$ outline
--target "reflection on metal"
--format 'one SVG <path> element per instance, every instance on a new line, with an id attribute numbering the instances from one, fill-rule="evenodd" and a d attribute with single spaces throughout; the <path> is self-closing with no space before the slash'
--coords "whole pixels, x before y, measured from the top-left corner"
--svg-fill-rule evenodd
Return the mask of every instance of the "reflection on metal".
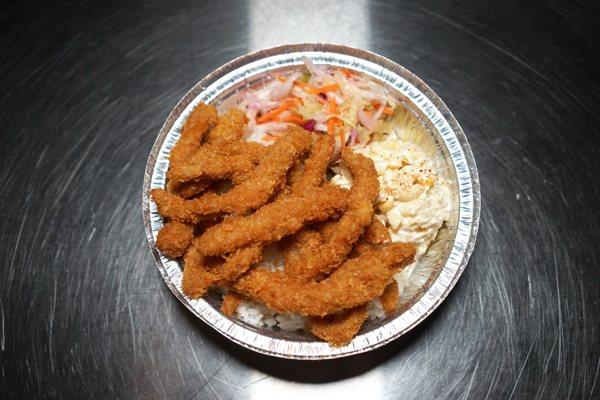
<path id="1" fill-rule="evenodd" d="M 211 73 L 190 90 L 169 115 L 153 147 L 146 167 L 143 195 L 143 214 L 147 238 L 160 271 L 169 287 L 182 303 L 196 315 L 219 332 L 240 345 L 262 353 L 286 358 L 307 359 L 323 359 L 347 356 L 377 348 L 407 332 L 429 315 L 443 300 L 455 284 L 466 265 L 474 247 L 479 220 L 480 204 L 479 182 L 475 163 L 464 133 L 446 106 L 429 87 L 409 71 L 387 59 L 369 52 L 344 46 L 321 44 L 304 44 L 278 47 L 257 52 L 236 59 Z M 386 85 L 406 102 L 408 107 L 419 117 L 430 133 L 448 167 L 448 176 L 453 182 L 455 197 L 454 214 L 445 231 L 436 238 L 436 253 L 426 264 L 429 279 L 420 282 L 410 290 L 414 295 L 401 311 L 380 321 L 366 325 L 352 342 L 342 348 L 334 348 L 323 342 L 316 341 L 308 334 L 283 332 L 276 330 L 258 329 L 223 316 L 218 309 L 219 298 L 215 296 L 197 300 L 188 299 L 181 291 L 181 268 L 179 263 L 162 256 L 157 250 L 155 243 L 156 235 L 163 222 L 149 196 L 150 189 L 164 186 L 169 152 L 178 138 L 182 123 L 194 106 L 200 102 L 219 102 L 250 80 L 259 80 L 268 71 L 291 68 L 300 65 L 303 54 L 309 57 L 317 64 L 342 66 L 363 72 Z"/>
<path id="2" fill-rule="evenodd" d="M 370 48 L 369 5 L 368 0 L 357 0 L 350 2 L 339 2 L 312 0 L 308 1 L 303 1 L 301 6 L 293 7 L 294 13 L 290 15 L 290 7 L 287 3 L 281 4 L 275 4 L 267 1 L 251 0 L 248 6 L 249 20 L 249 46 L 251 51 L 262 49 L 284 43 L 326 42 L 333 43 L 342 43 L 361 48 Z M 332 18 L 322 18 L 328 15 Z"/>

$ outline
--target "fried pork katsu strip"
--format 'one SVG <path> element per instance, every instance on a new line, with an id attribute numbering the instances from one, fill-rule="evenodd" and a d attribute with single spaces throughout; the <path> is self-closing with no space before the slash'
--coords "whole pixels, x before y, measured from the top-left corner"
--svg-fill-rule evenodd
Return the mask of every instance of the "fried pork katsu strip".
<path id="1" fill-rule="evenodd" d="M 167 255 L 169 257 L 176 258 L 182 257 L 193 239 L 193 228 L 180 222 L 172 221 L 165 224 L 158 233 L 156 242 L 157 248 Z"/>
<path id="2" fill-rule="evenodd" d="M 161 215 L 172 219 L 194 223 L 206 215 L 212 215 L 222 213 L 234 213 L 241 214 L 249 210 L 257 208 L 265 204 L 277 189 L 283 185 L 287 171 L 298 156 L 308 148 L 311 139 L 309 134 L 302 129 L 292 130 L 275 144 L 270 147 L 268 152 L 260 163 L 245 180 L 224 194 L 212 193 L 207 193 L 196 199 L 186 200 L 170 194 L 160 189 L 153 189 L 152 195 Z"/>
<path id="3" fill-rule="evenodd" d="M 284 264 L 287 266 L 301 264 L 307 256 L 309 254 L 319 251 L 319 249 L 322 244 L 322 237 L 320 233 L 309 228 L 306 228 L 296 233 L 285 240 L 285 244 L 283 250 Z"/>
<path id="4" fill-rule="evenodd" d="M 194 152 L 200 148 L 203 137 L 210 128 L 216 124 L 218 118 L 215 107 L 201 103 L 193 110 L 184 124 L 179 138 L 170 153 L 169 159 L 170 167 L 185 162 L 187 158 L 191 156 Z"/>
<path id="5" fill-rule="evenodd" d="M 209 180 L 196 181 L 198 182 L 193 181 L 177 183 L 170 181 L 169 180 L 168 185 L 169 191 L 173 193 L 182 198 L 190 198 L 195 196 L 203 192 L 209 188 L 212 182 Z"/>
<path id="6" fill-rule="evenodd" d="M 211 265 L 207 265 L 207 260 L 199 253 L 197 248 L 192 246 L 184 258 L 184 266 L 182 286 L 184 293 L 193 298 L 197 298 L 201 297 L 213 286 L 220 285 L 234 281 L 262 258 L 262 246 L 258 245 L 254 245 L 248 247 L 242 248 L 225 257 L 224 261 Z"/>
<path id="7" fill-rule="evenodd" d="M 201 103 L 193 110 L 184 124 L 179 139 L 173 147 L 170 153 L 169 160 L 170 168 L 176 168 L 181 165 L 196 151 L 200 148 L 202 139 L 208 130 L 216 124 L 218 118 L 215 107 Z M 181 191 L 181 184 L 173 181 L 169 181 L 167 187 L 170 191 L 175 193 Z M 196 190 L 204 190 L 208 185 L 201 187 L 196 186 Z"/>
<path id="8" fill-rule="evenodd" d="M 221 144 L 206 144 L 201 147 L 184 163 L 174 166 L 168 170 L 167 174 L 168 180 L 178 183 L 211 179 L 222 179 L 229 178 L 236 173 L 250 171 L 261 158 L 265 157 L 267 149 L 258 143 L 246 142 L 240 142 Z"/>
<path id="9" fill-rule="evenodd" d="M 361 239 L 365 240 L 367 243 L 374 244 L 381 244 L 386 243 L 391 241 L 391 237 L 389 231 L 377 217 L 373 217 L 371 223 L 366 227 L 364 231 Z"/>
<path id="10" fill-rule="evenodd" d="M 221 312 L 225 315 L 231 317 L 236 311 L 238 307 L 243 301 L 243 297 L 238 294 L 234 292 L 230 291 L 223 297 L 223 301 L 221 307 Z"/>
<path id="11" fill-rule="evenodd" d="M 325 340 L 334 345 L 339 346 L 347 344 L 358 332 L 362 324 L 367 318 L 366 306 L 363 305 L 353 309 L 347 310 L 331 316 L 321 317 L 312 317 L 309 322 L 309 326 L 313 334 L 318 337 Z M 381 244 L 389 242 L 391 238 L 388 230 L 377 218 L 373 217 L 372 221 L 365 229 L 356 246 L 366 246 L 365 251 L 371 250 L 371 244 Z M 394 311 L 398 301 L 399 295 L 396 281 L 393 280 L 385 289 L 380 299 L 386 314 Z M 309 245 L 299 245 L 295 250 L 294 256 L 298 259 L 291 258 L 290 262 L 299 262 L 314 251 Z M 325 223 L 320 227 L 324 237 L 330 237 L 336 224 L 329 224 Z M 286 265 L 288 265 L 288 259 L 286 259 Z"/>
<path id="12" fill-rule="evenodd" d="M 247 121 L 246 115 L 240 110 L 235 108 L 229 110 L 222 115 L 218 117 L 218 121 L 215 127 L 205 135 L 206 143 L 216 144 L 237 141 L 242 139 L 244 134 L 244 128 Z"/>
<path id="13" fill-rule="evenodd" d="M 174 173 L 168 171 L 168 175 L 186 174 L 191 171 L 193 176 L 197 171 L 199 175 L 213 175 L 210 177 L 195 178 L 192 180 L 177 182 L 170 179 L 169 186 L 170 191 L 183 198 L 190 198 L 203 192 L 213 183 L 215 179 L 231 179 L 234 184 L 238 184 L 244 181 L 260 161 L 266 154 L 266 147 L 257 143 L 251 142 L 235 142 L 222 144 L 218 151 L 215 149 L 215 145 L 209 144 L 205 144 L 201 150 L 197 151 L 195 158 L 198 159 L 197 163 L 190 166 L 186 164 L 175 169 Z"/>
<path id="14" fill-rule="evenodd" d="M 307 255 L 306 259 L 301 263 L 286 265 L 286 272 L 302 281 L 308 281 L 327 274 L 344 260 L 351 251 L 354 244 L 362 234 L 366 226 L 371 223 L 374 214 L 373 203 L 379 191 L 379 187 L 376 170 L 372 161 L 364 156 L 345 149 L 342 153 L 342 160 L 350 170 L 354 177 L 353 185 L 350 191 L 347 209 L 342 217 L 335 225 L 330 236 L 317 252 Z"/>
<path id="15" fill-rule="evenodd" d="M 333 136 L 327 135 L 319 135 L 312 146 L 310 154 L 306 160 L 301 174 L 292 174 L 290 178 L 291 180 L 291 193 L 292 195 L 301 193 L 309 187 L 316 187 L 320 185 L 324 178 L 328 166 L 334 150 L 335 140 Z"/>
<path id="16" fill-rule="evenodd" d="M 398 272 L 410 264 L 414 261 L 415 249 L 412 244 L 397 242 L 392 242 L 394 243 L 376 244 L 365 246 L 359 254 L 358 257 L 374 258 L 378 259 L 385 264 L 389 266 L 394 274 Z"/>
<path id="17" fill-rule="evenodd" d="M 362 305 L 333 315 L 322 317 L 311 317 L 309 320 L 309 328 L 311 333 L 335 346 L 339 347 L 345 345 L 351 341 L 358 332 L 363 323 L 367 317 L 367 310 L 366 305 Z"/>
<path id="18" fill-rule="evenodd" d="M 407 254 L 396 247 L 384 245 L 377 252 L 386 254 L 374 257 L 370 254 L 362 255 L 344 262 L 328 277 L 320 281 L 301 282 L 281 271 L 271 271 L 260 268 L 251 270 L 240 278 L 234 285 L 236 291 L 250 298 L 263 303 L 276 312 L 289 312 L 296 313 L 306 316 L 323 316 L 340 312 L 366 303 L 372 299 L 381 295 L 392 278 L 392 268 L 405 263 Z"/>
<path id="19" fill-rule="evenodd" d="M 347 201 L 347 191 L 334 185 L 326 185 L 322 187 L 309 189 L 300 196 L 293 196 L 277 200 L 263 206 L 251 215 L 229 218 L 205 231 L 195 242 L 205 255 L 216 255 L 228 253 L 238 248 L 252 244 L 273 242 L 296 232 L 309 223 L 328 219 L 345 208 Z"/>
<path id="20" fill-rule="evenodd" d="M 399 291 L 397 281 L 393 280 L 386 288 L 380 298 L 380 301 L 382 305 L 384 313 L 388 315 L 394 312 L 397 308 L 399 300 Z"/>

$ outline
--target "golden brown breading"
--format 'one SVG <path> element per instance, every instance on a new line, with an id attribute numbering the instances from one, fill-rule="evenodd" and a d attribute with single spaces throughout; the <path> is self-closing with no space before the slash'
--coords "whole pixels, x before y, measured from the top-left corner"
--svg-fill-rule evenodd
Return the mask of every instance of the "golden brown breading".
<path id="1" fill-rule="evenodd" d="M 211 127 L 215 125 L 218 117 L 214 106 L 201 103 L 193 110 L 185 122 L 181 131 L 180 137 L 173 147 L 170 153 L 169 158 L 170 167 L 183 162 L 195 152 L 201 146 L 202 138 Z"/>
<path id="2" fill-rule="evenodd" d="M 300 280 L 307 281 L 326 275 L 344 260 L 352 250 L 354 244 L 362 234 L 365 228 L 371 221 L 374 215 L 373 204 L 379 191 L 379 187 L 376 170 L 372 161 L 366 157 L 345 149 L 342 153 L 342 159 L 354 177 L 349 197 L 347 209 L 342 217 L 337 223 L 330 236 L 318 251 L 308 255 L 303 262 L 290 265 L 286 265 L 286 272 Z"/>
<path id="3" fill-rule="evenodd" d="M 306 228 L 296 233 L 285 240 L 283 251 L 284 265 L 288 266 L 302 263 L 308 254 L 319 251 L 319 248 L 322 244 L 322 237 L 320 233 L 312 229 Z"/>
<path id="4" fill-rule="evenodd" d="M 258 245 L 251 246 L 239 249 L 225 257 L 224 261 L 209 266 L 206 262 L 206 258 L 202 256 L 196 247 L 193 244 L 184 258 L 184 268 L 182 286 L 184 293 L 193 298 L 198 298 L 203 296 L 211 287 L 232 282 L 249 269 L 254 264 L 259 262 L 262 257 L 262 246 Z"/>
<path id="5" fill-rule="evenodd" d="M 363 323 L 367 317 L 367 306 L 363 305 L 336 314 L 323 317 L 311 317 L 309 320 L 309 328 L 311 333 L 335 346 L 340 347 L 345 345 L 351 341 L 358 332 Z"/>
<path id="6" fill-rule="evenodd" d="M 196 182 L 193 181 L 176 183 L 169 181 L 167 186 L 170 192 L 180 197 L 185 198 L 190 198 L 199 194 L 203 192 L 209 188 L 212 183 L 209 179 Z"/>
<path id="7" fill-rule="evenodd" d="M 238 294 L 234 292 L 230 291 L 223 297 L 223 301 L 221 307 L 221 312 L 225 315 L 231 317 L 236 311 L 239 306 L 243 300 L 243 297 Z"/>
<path id="8" fill-rule="evenodd" d="M 231 179 L 235 185 L 245 181 L 256 166 L 266 155 L 267 147 L 258 143 L 237 141 L 229 143 L 205 144 L 185 161 L 170 169 L 167 174 L 170 178 L 168 185 L 169 191 L 183 198 L 190 198 L 203 192 L 217 179 Z M 176 179 L 185 179 L 177 182 Z"/>
<path id="9" fill-rule="evenodd" d="M 370 254 L 362 255 L 344 262 L 329 276 L 321 281 L 302 282 L 280 271 L 271 271 L 260 268 L 251 270 L 240 278 L 234 285 L 235 290 L 248 297 L 265 304 L 274 311 L 283 313 L 288 312 L 296 313 L 306 316 L 323 316 L 335 313 L 364 304 L 376 297 L 381 295 L 392 278 L 392 268 L 406 263 L 405 258 L 414 256 L 414 248 L 407 254 L 405 246 L 395 246 L 391 244 L 381 246 L 378 250 L 379 255 L 375 257 Z"/>
<path id="10" fill-rule="evenodd" d="M 204 136 L 207 143 L 220 143 L 231 142 L 242 139 L 244 133 L 244 129 L 247 119 L 244 113 L 238 109 L 230 109 L 222 115 L 218 117 L 218 121 L 215 127 Z"/>
<path id="11" fill-rule="evenodd" d="M 198 246 L 205 255 L 217 255 L 227 253 L 244 246 L 256 243 L 266 243 L 279 240 L 300 230 L 304 225 L 329 218 L 345 208 L 347 200 L 347 191 L 334 185 L 324 185 L 323 187 L 310 189 L 301 195 L 280 199 L 265 205 L 251 215 L 228 218 L 222 222 L 206 230 L 197 240 Z"/>
<path id="12" fill-rule="evenodd" d="M 301 174 L 294 174 L 290 176 L 291 184 L 291 194 L 298 194 L 310 187 L 315 187 L 320 185 L 324 178 L 328 166 L 334 150 L 335 140 L 333 136 L 327 135 L 319 135 L 312 145 L 310 153 L 304 164 L 304 167 Z"/>
<path id="13" fill-rule="evenodd" d="M 186 200 L 179 198 L 169 198 L 165 195 L 157 195 L 158 189 L 153 190 L 153 195 L 162 216 L 182 221 L 194 221 L 196 216 L 212 215 L 222 213 L 232 213 L 241 214 L 264 205 L 274 193 L 278 189 L 283 185 L 287 171 L 297 157 L 307 150 L 311 140 L 310 134 L 301 128 L 297 129 L 290 129 L 287 134 L 270 147 L 265 156 L 247 179 L 223 194 L 209 192 L 196 199 Z M 158 203 L 165 200 L 163 204 Z"/>
<path id="14" fill-rule="evenodd" d="M 373 216 L 371 223 L 366 227 L 364 231 L 361 239 L 364 239 L 367 243 L 376 244 L 381 244 L 386 243 L 391 241 L 390 233 L 387 227 L 377 218 Z"/>
<path id="15" fill-rule="evenodd" d="M 409 265 L 414 261 L 415 249 L 412 244 L 397 242 L 392 242 L 379 245 L 377 244 L 369 244 L 361 248 L 360 257 L 365 257 L 376 258 L 383 262 L 384 264 L 389 265 L 393 273 L 397 273 L 405 267 Z"/>
<path id="16" fill-rule="evenodd" d="M 180 222 L 172 221 L 165 224 L 158 233 L 156 242 L 157 248 L 170 258 L 179 258 L 185 253 L 193 238 L 193 228 Z"/>
<path id="17" fill-rule="evenodd" d="M 255 161 L 258 149 L 264 147 L 258 144 L 251 144 L 248 142 L 234 142 L 221 145 L 217 144 L 206 144 L 201 147 L 185 162 L 169 168 L 167 175 L 169 180 L 176 183 L 180 183 L 190 181 L 198 181 L 206 179 L 224 179 L 229 178 L 236 173 L 247 172 L 253 169 L 255 165 Z M 259 153 L 264 156 L 264 153 Z"/>
<path id="18" fill-rule="evenodd" d="M 202 138 L 208 130 L 212 128 L 216 123 L 218 117 L 215 107 L 201 103 L 193 110 L 183 125 L 180 136 L 178 140 L 173 147 L 169 156 L 169 168 L 176 168 L 186 162 L 189 157 L 201 147 Z M 168 190 L 174 193 L 179 193 L 181 184 L 170 180 L 167 184 Z M 197 191 L 201 187 L 196 187 Z M 207 188 L 203 186 L 202 190 Z"/>
<path id="19" fill-rule="evenodd" d="M 382 305 L 384 313 L 388 315 L 396 311 L 398 305 L 399 297 L 399 291 L 396 279 L 392 281 L 386 288 L 380 298 L 380 301 Z"/>

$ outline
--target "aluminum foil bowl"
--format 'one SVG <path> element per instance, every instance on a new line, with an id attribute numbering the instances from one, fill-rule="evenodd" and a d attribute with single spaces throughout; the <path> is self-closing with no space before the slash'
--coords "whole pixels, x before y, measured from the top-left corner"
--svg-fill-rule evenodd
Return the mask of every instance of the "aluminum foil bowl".
<path id="1" fill-rule="evenodd" d="M 276 47 L 242 56 L 222 66 L 197 83 L 173 109 L 163 126 L 154 144 L 146 166 L 143 191 L 143 217 L 148 242 L 159 270 L 168 286 L 178 299 L 195 315 L 223 335 L 242 346 L 261 353 L 279 357 L 297 359 L 328 359 L 347 356 L 375 349 L 399 337 L 414 327 L 430 314 L 444 300 L 462 273 L 473 250 L 478 228 L 480 209 L 480 190 L 476 165 L 469 145 L 461 128 L 442 100 L 419 78 L 401 66 L 383 57 L 367 51 L 331 44 L 301 44 Z M 258 329 L 239 320 L 230 318 L 220 313 L 221 295 L 214 294 L 198 300 L 188 298 L 181 290 L 182 270 L 181 264 L 164 256 L 156 248 L 156 236 L 163 223 L 150 196 L 150 189 L 164 187 L 170 149 L 178 138 L 183 123 L 193 108 L 200 102 L 217 104 L 247 85 L 262 80 L 269 73 L 295 68 L 302 64 L 302 56 L 307 56 L 316 64 L 345 67 L 364 73 L 386 86 L 405 103 L 426 129 L 439 152 L 453 195 L 453 213 L 415 269 L 401 297 L 401 306 L 396 313 L 380 320 L 365 323 L 359 334 L 348 345 L 337 348 L 316 339 L 306 332 L 287 332 L 277 329 Z"/>

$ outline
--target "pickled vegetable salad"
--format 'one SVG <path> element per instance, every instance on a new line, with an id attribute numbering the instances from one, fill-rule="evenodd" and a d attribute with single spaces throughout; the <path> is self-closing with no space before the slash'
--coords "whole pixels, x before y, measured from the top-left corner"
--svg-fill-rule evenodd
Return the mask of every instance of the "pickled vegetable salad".
<path id="1" fill-rule="evenodd" d="M 223 108 L 236 107 L 244 111 L 249 120 L 247 136 L 249 140 L 268 144 L 278 139 L 290 124 L 300 125 L 310 131 L 320 131 L 335 136 L 338 150 L 343 146 L 351 146 L 364 147 L 375 133 L 389 131 L 388 120 L 398 106 L 398 102 L 392 97 L 384 87 L 360 73 L 346 68 L 325 68 L 314 65 L 310 59 L 304 58 L 306 73 L 298 72 L 287 75 L 276 75 L 270 80 L 250 87 L 234 96 L 223 104 Z"/>

